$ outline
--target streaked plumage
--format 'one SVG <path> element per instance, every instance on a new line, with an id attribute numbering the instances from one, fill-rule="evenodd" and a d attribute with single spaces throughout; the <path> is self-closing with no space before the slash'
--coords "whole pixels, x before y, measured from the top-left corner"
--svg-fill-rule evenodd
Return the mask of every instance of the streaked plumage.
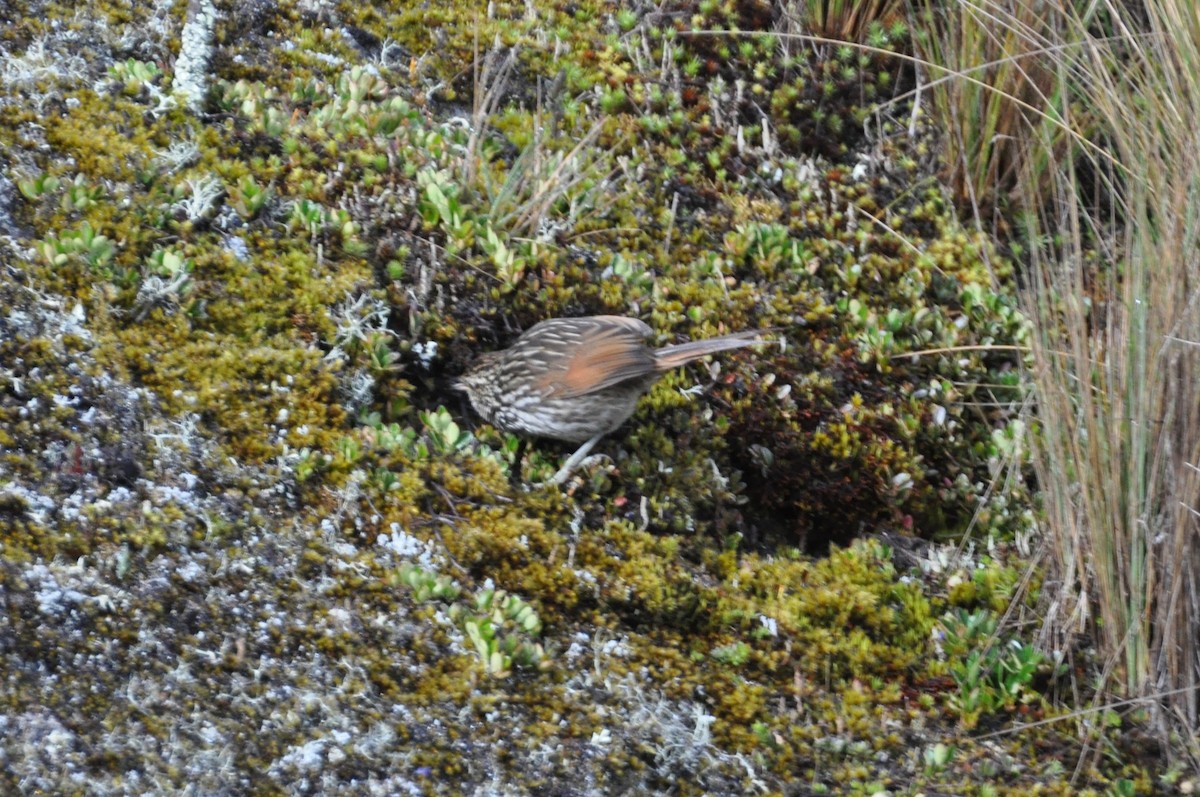
<path id="1" fill-rule="evenodd" d="M 455 385 L 466 392 L 475 410 L 487 421 L 505 431 L 578 443 L 597 440 L 617 428 L 634 413 L 638 400 L 665 372 L 709 354 L 764 342 L 751 331 L 653 349 L 645 344 L 653 330 L 639 319 L 616 316 L 549 319 L 534 325 L 505 350 L 482 355 Z"/>

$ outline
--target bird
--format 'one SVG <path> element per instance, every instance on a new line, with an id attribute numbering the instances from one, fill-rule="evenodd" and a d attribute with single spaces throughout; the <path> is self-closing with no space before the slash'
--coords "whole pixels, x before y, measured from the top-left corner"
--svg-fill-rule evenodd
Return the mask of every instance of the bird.
<path id="1" fill-rule="evenodd" d="M 516 459 L 518 471 L 526 437 L 547 438 L 581 445 L 548 483 L 561 485 L 601 438 L 619 428 L 635 411 L 638 400 L 667 372 L 706 355 L 767 342 L 752 330 L 651 349 L 645 342 L 654 332 L 644 321 L 626 316 L 602 315 L 544 320 L 527 329 L 509 348 L 481 355 L 454 383 L 454 388 L 465 393 L 476 412 L 495 427 L 524 437 Z"/>

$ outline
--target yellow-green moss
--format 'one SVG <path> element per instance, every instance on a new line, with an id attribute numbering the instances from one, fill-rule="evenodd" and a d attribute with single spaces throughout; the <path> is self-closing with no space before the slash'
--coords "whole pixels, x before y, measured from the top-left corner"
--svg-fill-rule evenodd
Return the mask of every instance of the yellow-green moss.
<path id="1" fill-rule="evenodd" d="M 841 794 L 896 790 L 1068 794 L 1073 787 L 1039 762 L 1063 744 L 1052 725 L 981 744 L 962 731 L 936 623 L 948 606 L 997 612 L 1035 597 L 1005 558 L 953 565 L 945 576 L 895 566 L 886 546 L 851 539 L 899 529 L 924 538 L 974 531 L 1001 541 L 1030 525 L 1021 479 L 1003 496 L 989 491 L 1020 387 L 1009 377 L 1024 324 L 1003 287 L 1012 269 L 985 238 L 958 225 L 928 171 L 930 130 L 863 141 L 864 114 L 909 77 L 887 57 L 781 45 L 768 3 L 672 3 L 652 13 L 605 1 L 558 5 L 511 1 L 481 11 L 463 4 L 335 4 L 316 17 L 284 5 L 222 7 L 207 113 L 157 108 L 151 91 L 103 79 L 124 33 L 165 69 L 177 54 L 181 4 L 165 37 L 137 39 L 147 11 L 135 3 L 104 3 L 93 9 L 112 29 L 86 28 L 72 5 L 51 3 L 0 35 L 7 53 L 65 27 L 96 38 L 82 51 L 89 77 L 2 90 L 11 121 L 0 138 L 22 180 L 46 174 L 100 191 L 88 208 L 70 207 L 63 187 L 9 207 L 29 249 L 88 225 L 113 243 L 111 263 L 22 261 L 22 286 L 0 284 L 5 317 L 35 320 L 0 342 L 0 586 L 7 596 L 5 713 L 26 723 L 28 737 L 74 739 L 52 773 L 14 740 L 7 757 L 63 794 L 94 777 L 125 787 L 143 770 L 160 790 L 228 791 L 223 772 L 257 793 L 280 793 L 305 778 L 452 794 L 497 782 L 518 791 L 791 793 L 799 783 Z M 656 345 L 755 327 L 778 343 L 670 373 L 647 397 L 630 423 L 599 446 L 609 461 L 577 474 L 565 491 L 511 488 L 512 440 L 475 424 L 448 383 L 479 351 L 501 347 L 541 318 L 602 312 L 637 315 L 653 325 Z M 465 635 L 462 615 L 487 588 L 503 589 L 537 611 L 548 665 L 493 677 Z M 142 303 L 151 256 L 165 248 L 193 264 L 188 290 L 152 306 Z M 420 600 L 394 574 L 411 557 L 462 589 L 455 601 Z M 1146 765 L 1101 760 L 1079 777 L 1098 790 L 1124 776 L 1142 793 L 1153 788 Z M 498 41 L 516 53 L 508 83 L 477 82 L 473 63 Z M 221 190 L 207 212 L 192 219 L 180 205 L 190 182 L 212 177 Z M 526 457 L 526 475 L 551 473 L 564 452 L 544 442 Z M 453 220 L 431 211 L 425 180 L 436 179 L 458 202 Z M 445 440 L 421 418 L 439 406 L 456 420 L 456 439 Z M 506 273 L 484 246 L 489 229 L 522 264 Z M 356 328 L 346 309 L 359 300 L 390 315 Z M 959 750 L 945 768 L 928 768 L 922 752 L 939 743 Z M 186 165 L 161 153 L 187 140 L 196 146 Z M 498 100 L 490 119 L 473 115 L 491 91 Z M 594 137 L 561 172 L 554 169 L 594 129 Z M 302 770 L 305 750 L 322 771 Z"/>

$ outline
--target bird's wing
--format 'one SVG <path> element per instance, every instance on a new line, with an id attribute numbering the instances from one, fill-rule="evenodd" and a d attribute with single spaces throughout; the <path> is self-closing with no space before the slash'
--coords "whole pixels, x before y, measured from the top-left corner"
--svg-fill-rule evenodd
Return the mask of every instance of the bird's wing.
<path id="1" fill-rule="evenodd" d="M 574 354 L 566 360 L 562 367 L 549 370 L 540 381 L 547 397 L 567 398 L 589 394 L 623 382 L 656 373 L 656 363 L 652 351 L 647 348 L 644 340 L 652 331 L 647 325 L 636 319 L 617 316 L 597 316 L 587 319 L 588 324 L 579 324 L 585 319 L 572 319 L 575 323 L 561 331 L 551 326 L 544 331 L 548 335 L 560 335 L 574 345 Z"/>

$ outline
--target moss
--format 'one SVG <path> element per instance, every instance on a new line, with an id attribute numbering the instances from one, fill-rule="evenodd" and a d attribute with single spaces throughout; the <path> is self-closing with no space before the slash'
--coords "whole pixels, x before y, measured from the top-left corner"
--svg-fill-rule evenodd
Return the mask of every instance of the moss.
<path id="1" fill-rule="evenodd" d="M 110 789 L 283 792 L 297 782 L 451 794 L 499 783 L 513 791 L 604 793 L 790 793 L 799 781 L 840 794 L 903 789 L 1069 793 L 1037 758 L 1062 751 L 1052 725 L 984 744 L 964 734 L 953 674 L 965 655 L 939 648 L 937 622 L 950 609 L 1022 612 L 1037 596 L 1003 542 L 1032 523 L 1024 485 L 989 489 L 1018 432 L 1010 413 L 1023 394 L 1010 374 L 1025 327 L 1004 287 L 1012 269 L 984 237 L 960 227 L 930 174 L 932 130 L 864 142 L 862 119 L 874 97 L 905 90 L 905 69 L 837 48 L 802 51 L 777 38 L 770 4 L 703 1 L 643 14 L 608 3 L 494 3 L 490 15 L 461 4 L 335 4 L 318 14 L 260 3 L 223 9 L 204 115 L 159 106 L 166 78 L 129 86 L 106 75 L 132 56 L 170 69 L 183 7 L 151 20 L 130 3 L 96 6 L 106 25 L 84 26 L 67 5 L 14 4 L 24 21 L 0 32 L 5 55 L 24 53 L 39 36 L 74 74 L 0 87 L 12 124 L 0 131 L 11 179 L 60 181 L 38 196 L 0 197 L 23 238 L 0 294 L 0 591 L 4 593 L 6 786 L 70 794 L 83 781 Z M 503 347 L 540 318 L 603 312 L 638 315 L 654 327 L 657 345 L 755 327 L 784 344 L 725 356 L 666 375 L 625 428 L 600 444 L 608 461 L 580 472 L 563 491 L 510 487 L 516 440 L 475 423 L 449 382 L 478 352 Z M 499 638 L 542 645 L 546 666 L 496 667 L 471 639 L 465 620 L 494 616 L 477 601 L 500 590 L 537 614 L 538 634 L 500 622 Z M 881 543 L 849 540 L 897 529 L 929 539 L 970 529 L 991 538 L 993 558 L 918 571 Z M 1097 790 L 1122 777 L 1147 790 L 1149 766 L 1104 759 L 1079 776 Z M 85 224 L 113 248 L 47 258 L 42 244 L 81 234 Z M 167 253 L 191 265 L 184 282 L 147 300 Z M 551 473 L 565 452 L 541 442 L 525 461 L 527 478 Z M 396 574 L 415 563 L 444 591 L 423 595 Z M 944 768 L 927 769 L 922 751 L 939 743 L 959 750 Z M 1060 708 L 1033 697 L 1021 707 L 1053 716 Z M 1026 688 L 1055 683 L 1047 667 Z"/>

